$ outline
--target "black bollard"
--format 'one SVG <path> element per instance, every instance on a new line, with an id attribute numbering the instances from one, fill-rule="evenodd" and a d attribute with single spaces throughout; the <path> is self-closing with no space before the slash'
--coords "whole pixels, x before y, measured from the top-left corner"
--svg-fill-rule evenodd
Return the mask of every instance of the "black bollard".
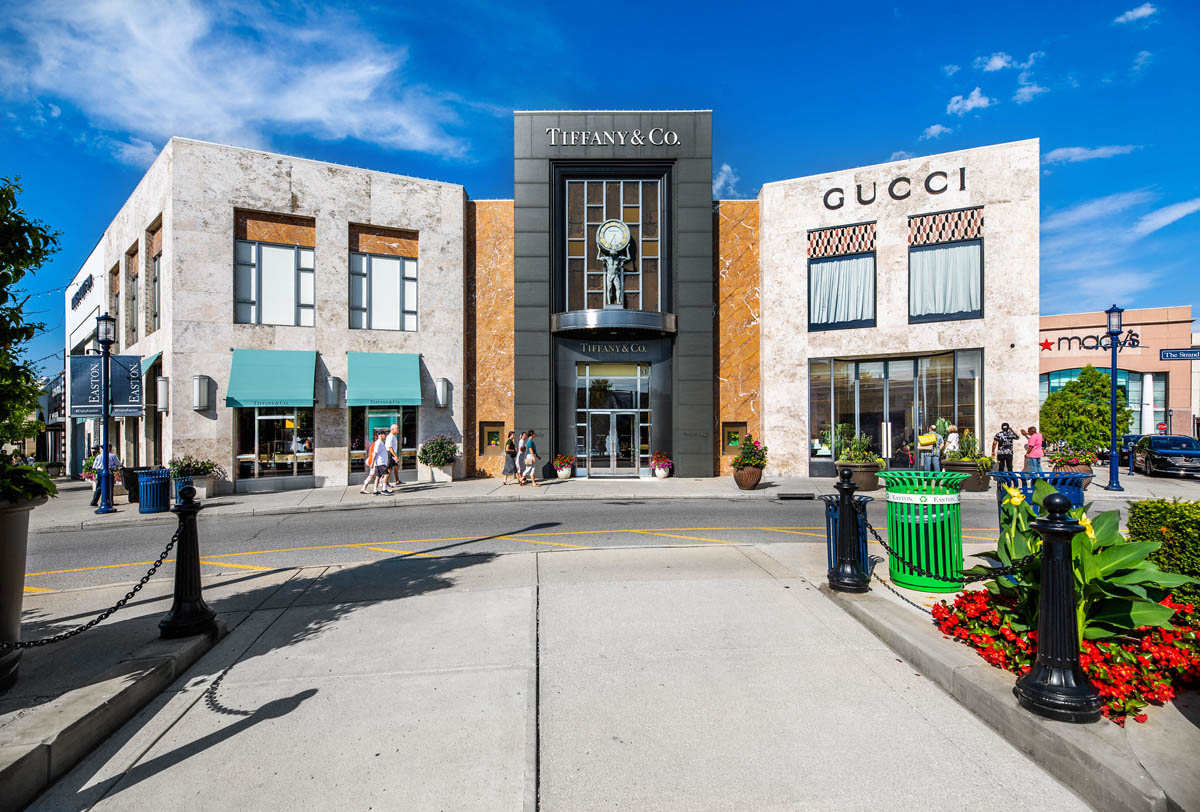
<path id="1" fill-rule="evenodd" d="M 838 482 L 834 486 L 839 495 L 838 536 L 836 540 L 837 559 L 834 568 L 827 573 L 829 587 L 838 591 L 856 593 L 868 592 L 870 579 L 860 570 L 858 532 L 860 519 L 854 506 L 854 493 L 857 487 L 851 480 L 851 470 L 841 469 Z"/>
<path id="2" fill-rule="evenodd" d="M 1071 507 L 1069 498 L 1057 492 L 1046 497 L 1043 503 L 1044 517 L 1031 525 L 1043 540 L 1037 659 L 1031 670 L 1017 680 L 1013 690 L 1020 704 L 1034 713 L 1056 720 L 1075 723 L 1088 723 L 1101 719 L 1101 697 L 1083 673 L 1080 660 L 1071 541 L 1075 534 L 1083 531 L 1082 526 L 1066 514 Z"/>
<path id="3" fill-rule="evenodd" d="M 181 502 L 170 509 L 179 516 L 179 539 L 176 545 L 176 562 L 173 607 L 159 622 L 160 634 L 162 638 L 179 638 L 209 632 L 215 629 L 215 611 L 205 603 L 202 593 L 196 516 L 203 506 L 194 500 L 196 489 L 189 485 L 180 490 Z"/>

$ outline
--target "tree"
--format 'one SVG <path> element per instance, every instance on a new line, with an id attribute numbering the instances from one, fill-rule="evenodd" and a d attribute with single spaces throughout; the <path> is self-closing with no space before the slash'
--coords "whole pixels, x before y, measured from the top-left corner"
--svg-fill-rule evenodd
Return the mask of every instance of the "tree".
<path id="1" fill-rule="evenodd" d="M 1040 410 L 1041 430 L 1048 442 L 1063 442 L 1068 448 L 1078 451 L 1093 451 L 1108 447 L 1111 441 L 1110 406 L 1111 383 L 1109 375 L 1088 364 L 1081 370 L 1079 378 L 1064 385 L 1062 389 L 1049 395 Z M 1125 394 L 1118 388 L 1117 397 L 1116 428 L 1119 435 L 1127 432 L 1131 419 L 1131 412 L 1127 407 Z"/>
<path id="2" fill-rule="evenodd" d="M 14 442 L 24 439 L 29 428 L 29 415 L 36 412 L 39 389 L 37 372 L 25 356 L 25 346 L 44 325 L 25 321 L 23 311 L 27 298 L 13 292 L 25 276 L 34 272 L 58 250 L 58 232 L 52 231 L 41 221 L 30 219 L 18 205 L 17 196 L 22 190 L 18 179 L 0 178 L 0 440 Z M 54 485 L 45 474 L 24 466 L 6 465 L 0 461 L 0 498 L 15 501 L 54 492 Z"/>

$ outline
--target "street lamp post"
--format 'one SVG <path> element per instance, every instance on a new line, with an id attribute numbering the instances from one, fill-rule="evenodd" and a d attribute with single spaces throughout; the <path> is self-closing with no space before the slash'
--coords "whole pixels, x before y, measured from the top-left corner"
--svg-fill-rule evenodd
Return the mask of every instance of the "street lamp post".
<path id="1" fill-rule="evenodd" d="M 113 481 L 113 473 L 109 465 L 109 430 L 108 426 L 111 398 L 109 383 L 110 371 L 110 350 L 116 339 L 115 319 L 106 313 L 97 317 L 97 340 L 101 347 L 102 354 L 100 374 L 101 399 L 102 403 L 101 428 L 100 469 L 98 474 L 100 486 L 100 503 L 96 513 L 105 514 L 117 512 L 112 503 Z"/>
<path id="2" fill-rule="evenodd" d="M 1119 484 L 1119 454 L 1117 430 L 1117 387 L 1118 339 L 1122 331 L 1122 317 L 1123 309 L 1114 305 L 1105 311 L 1107 318 L 1107 335 L 1109 339 L 1111 351 L 1110 386 L 1110 420 L 1111 438 L 1110 443 L 1109 482 L 1105 490 L 1116 491 L 1124 491 L 1123 487 Z"/>

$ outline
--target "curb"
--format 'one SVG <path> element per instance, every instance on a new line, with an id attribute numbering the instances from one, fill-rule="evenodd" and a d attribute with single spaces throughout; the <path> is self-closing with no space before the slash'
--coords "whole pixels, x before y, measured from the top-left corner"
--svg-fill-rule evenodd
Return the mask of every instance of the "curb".
<path id="1" fill-rule="evenodd" d="M 831 590 L 827 584 L 820 584 L 819 590 L 918 670 L 1042 768 L 1097 809 L 1133 812 L 1160 812 L 1183 808 L 1142 766 L 1124 738 L 1122 730 L 1106 720 L 1084 726 L 1050 720 L 1028 712 L 1017 704 L 1012 692 L 1014 677 L 1008 672 L 991 667 L 965 646 L 948 643 L 936 628 L 914 616 L 910 610 L 887 599 L 867 593 L 852 595 Z"/>
<path id="2" fill-rule="evenodd" d="M 218 619 L 214 632 L 176 640 L 156 640 L 138 649 L 99 676 L 92 684 L 68 692 L 3 728 L 5 743 L 0 746 L 0 812 L 22 809 L 78 763 L 215 645 L 228 631 L 226 623 Z"/>

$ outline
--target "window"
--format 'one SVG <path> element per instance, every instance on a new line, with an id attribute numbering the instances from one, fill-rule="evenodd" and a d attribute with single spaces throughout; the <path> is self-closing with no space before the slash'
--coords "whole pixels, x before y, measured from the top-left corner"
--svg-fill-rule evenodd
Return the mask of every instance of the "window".
<path id="1" fill-rule="evenodd" d="M 357 329 L 417 331 L 418 327 L 417 259 L 413 258 L 351 252 L 350 258 L 349 292 L 350 328 Z"/>
<path id="2" fill-rule="evenodd" d="M 365 462 L 369 445 L 373 441 L 376 431 L 389 429 L 392 424 L 400 425 L 399 445 L 402 471 L 416 470 L 417 436 L 417 406 L 373 406 L 369 407 L 350 407 L 349 471 L 353 473 L 365 472 Z"/>
<path id="3" fill-rule="evenodd" d="M 740 453 L 747 436 L 747 424 L 743 422 L 727 422 L 722 424 L 722 455 L 735 456 Z"/>
<path id="4" fill-rule="evenodd" d="M 978 318 L 982 318 L 982 240 L 971 240 L 957 243 L 910 247 L 909 260 L 910 323 Z"/>
<path id="5" fill-rule="evenodd" d="M 236 240 L 235 245 L 235 323 L 248 324 L 314 326 L 314 249 L 305 247 Z"/>
<path id="6" fill-rule="evenodd" d="M 479 427 L 479 456 L 500 456 L 504 455 L 505 439 L 504 422 L 480 422 Z"/>
<path id="7" fill-rule="evenodd" d="M 597 228 L 608 219 L 620 220 L 628 226 L 630 234 L 629 257 L 622 267 L 623 305 L 627 309 L 655 311 L 660 310 L 660 264 L 665 254 L 660 226 L 664 183 L 660 176 L 653 179 L 568 179 L 565 185 L 566 220 L 566 310 L 604 309 L 605 267 L 599 256 L 596 241 Z"/>
<path id="8" fill-rule="evenodd" d="M 875 326 L 875 257 L 873 253 L 815 259 L 809 260 L 809 330 L 815 330 Z"/>
<path id="9" fill-rule="evenodd" d="M 315 443 L 313 408 L 269 407 L 237 408 L 237 450 L 236 461 L 238 479 L 312 475 Z"/>
<path id="10" fill-rule="evenodd" d="M 151 286 L 149 303 L 151 308 L 150 319 L 150 331 L 154 331 L 160 328 L 160 316 L 161 296 L 160 279 L 161 253 L 154 255 L 151 261 L 151 275 L 150 282 Z"/>

